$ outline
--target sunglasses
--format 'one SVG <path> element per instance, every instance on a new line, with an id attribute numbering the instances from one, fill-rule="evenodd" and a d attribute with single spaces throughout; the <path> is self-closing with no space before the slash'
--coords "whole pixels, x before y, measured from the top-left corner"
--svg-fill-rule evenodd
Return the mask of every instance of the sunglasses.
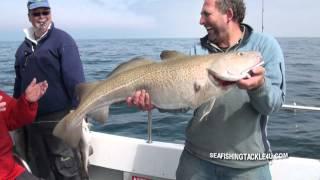
<path id="1" fill-rule="evenodd" d="M 40 12 L 35 12 L 31 13 L 32 16 L 37 17 L 42 16 L 40 15 L 46 16 L 50 14 L 50 11 L 44 11 Z"/>

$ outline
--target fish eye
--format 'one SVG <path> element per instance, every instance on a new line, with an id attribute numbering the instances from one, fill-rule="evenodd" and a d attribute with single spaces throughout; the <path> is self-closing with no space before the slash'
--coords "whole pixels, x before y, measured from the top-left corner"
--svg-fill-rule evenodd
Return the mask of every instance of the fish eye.
<path id="1" fill-rule="evenodd" d="M 238 52 L 239 57 L 240 56 L 243 56 L 245 54 L 242 52 Z"/>

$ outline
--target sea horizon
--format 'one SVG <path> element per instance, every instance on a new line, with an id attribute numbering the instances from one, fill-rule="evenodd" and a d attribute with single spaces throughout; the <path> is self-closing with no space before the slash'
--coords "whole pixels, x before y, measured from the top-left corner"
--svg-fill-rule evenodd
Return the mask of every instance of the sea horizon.
<path id="1" fill-rule="evenodd" d="M 149 40 L 147 39 L 154 40 L 160 39 L 164 40 L 169 39 L 173 40 L 176 39 L 176 40 L 183 39 L 198 39 L 204 36 L 199 36 L 201 37 L 133 37 L 123 38 L 119 37 L 111 38 L 106 37 L 98 38 L 79 38 L 73 37 L 75 41 L 85 41 L 104 40 Z M 320 36 L 287 36 L 277 37 L 275 36 L 276 39 L 320 39 Z M 1 43 L 6 42 L 21 42 L 24 40 L 24 36 L 22 39 L 4 40 L 0 40 Z"/>

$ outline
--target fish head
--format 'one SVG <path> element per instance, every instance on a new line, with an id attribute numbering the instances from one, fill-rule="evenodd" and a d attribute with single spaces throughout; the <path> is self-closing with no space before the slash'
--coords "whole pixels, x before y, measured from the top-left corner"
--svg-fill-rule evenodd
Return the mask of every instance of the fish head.
<path id="1" fill-rule="evenodd" d="M 253 51 L 247 52 L 240 52 L 224 53 L 216 54 L 216 56 L 215 57 L 213 53 L 213 59 L 214 59 L 211 63 L 208 69 L 209 78 L 214 84 L 218 84 L 223 86 L 227 86 L 235 84 L 235 82 L 248 76 L 250 71 L 254 68 L 263 64 L 261 53 Z"/>

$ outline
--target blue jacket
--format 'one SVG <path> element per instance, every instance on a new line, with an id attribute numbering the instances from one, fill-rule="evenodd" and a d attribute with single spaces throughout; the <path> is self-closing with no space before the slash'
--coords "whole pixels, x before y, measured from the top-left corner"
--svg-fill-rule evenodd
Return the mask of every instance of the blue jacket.
<path id="1" fill-rule="evenodd" d="M 245 29 L 245 33 L 244 38 L 236 45 L 226 50 L 229 51 L 257 51 L 261 53 L 265 64 L 263 65 L 266 71 L 265 78 L 265 83 L 257 89 L 253 90 L 244 90 L 236 87 L 231 90 L 225 95 L 216 99 L 213 108 L 206 118 L 206 120 L 200 121 L 199 117 L 202 117 L 207 103 L 203 104 L 199 108 L 195 110 L 193 118 L 190 121 L 186 130 L 186 150 L 198 157 L 216 164 L 236 168 L 247 168 L 256 167 L 268 163 L 268 159 L 254 160 L 242 159 L 236 160 L 236 158 L 231 159 L 227 156 L 209 157 L 215 153 L 222 153 L 222 155 L 244 155 L 247 153 L 256 154 L 265 155 L 262 153 L 270 153 L 271 151 L 266 132 L 268 118 L 271 113 L 280 109 L 284 101 L 286 87 L 285 80 L 285 70 L 283 53 L 277 41 L 269 35 L 253 32 L 249 26 L 244 25 Z M 191 53 L 199 55 L 220 52 L 226 52 L 216 46 L 208 44 L 207 38 L 202 38 L 200 43 L 196 44 Z"/>
<path id="2" fill-rule="evenodd" d="M 25 39 L 17 50 L 16 55 L 15 69 L 16 75 L 14 87 L 14 97 L 19 97 L 25 90 L 34 77 L 39 81 L 47 80 L 49 86 L 47 91 L 39 101 L 39 105 L 38 116 L 44 115 L 46 114 L 64 110 L 77 106 L 77 102 L 74 93 L 75 87 L 78 83 L 85 82 L 84 73 L 77 46 L 75 42 L 70 35 L 63 31 L 54 27 L 53 22 L 51 27 L 46 35 L 35 44 L 28 38 Z"/>

